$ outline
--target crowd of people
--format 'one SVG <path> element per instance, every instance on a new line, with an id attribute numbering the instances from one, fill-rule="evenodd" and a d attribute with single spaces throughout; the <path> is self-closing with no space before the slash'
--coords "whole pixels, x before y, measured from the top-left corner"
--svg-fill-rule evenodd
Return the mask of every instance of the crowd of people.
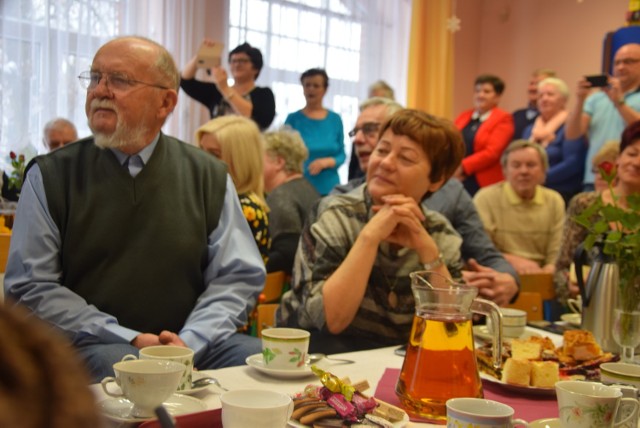
<path id="1" fill-rule="evenodd" d="M 473 106 L 451 121 L 402 106 L 393 99 L 393 90 L 383 82 L 375 82 L 348 134 L 354 144 L 350 182 L 341 184 L 336 170 L 345 160 L 343 119 L 323 105 L 330 81 L 325 69 L 307 69 L 300 78 L 306 105 L 288 116 L 283 129 L 266 133 L 275 115 L 275 96 L 269 88 L 255 86 L 264 61 L 259 50 L 244 42 L 227 56 L 233 85 L 223 65 L 206 66 L 207 81 L 195 78 L 202 63 L 197 55 L 180 71 L 168 51 L 161 45 L 142 37 L 121 37 L 102 45 L 81 81 L 87 87 L 86 112 L 92 136 L 78 140 L 72 124 L 58 118 L 45 126 L 44 142 L 51 152 L 37 157 L 27 166 L 14 225 L 4 287 L 7 299 L 55 327 L 72 344 L 94 381 L 112 374 L 112 364 L 146 346 L 170 344 L 193 348 L 196 368 L 207 369 L 243 364 L 247 356 L 260 352 L 260 340 L 242 332 L 263 288 L 266 272 L 285 271 L 291 280 L 277 313 L 277 324 L 312 331 L 311 350 L 330 353 L 406 343 L 415 309 L 408 273 L 429 269 L 477 288 L 480 296 L 504 306 L 518 297 L 519 275 L 540 272 L 555 274 L 559 300 L 578 294 L 575 285 L 568 280 L 572 254 L 586 232 L 570 219 L 598 197 L 621 202 L 640 188 L 640 44 L 628 44 L 616 51 L 608 87 L 595 91 L 585 79 L 578 83 L 575 109 L 566 111 L 569 89 L 550 69 L 534 71 L 528 90 L 528 106 L 511 114 L 498 107 L 506 85 L 498 76 L 484 74 L 475 79 Z M 164 134 L 160 129 L 175 107 L 180 89 L 209 109 L 212 118 L 198 129 L 191 145 Z M 614 187 L 602 189 L 598 170 L 604 161 L 617 164 L 618 174 Z"/>

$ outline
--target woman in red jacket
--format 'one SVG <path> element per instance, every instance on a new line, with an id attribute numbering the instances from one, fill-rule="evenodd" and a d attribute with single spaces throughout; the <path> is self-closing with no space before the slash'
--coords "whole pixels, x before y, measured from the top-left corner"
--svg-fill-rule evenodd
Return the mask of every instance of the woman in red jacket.
<path id="1" fill-rule="evenodd" d="M 501 154 L 511 140 L 514 132 L 514 124 L 511 114 L 498 108 L 498 104 L 505 87 L 504 83 L 499 77 L 491 75 L 480 75 L 475 79 L 474 102 L 475 108 L 465 111 L 456 118 L 455 124 L 462 133 L 465 141 L 466 149 L 466 155 L 456 173 L 455 177 L 461 180 L 472 197 L 479 188 L 504 180 L 500 163 Z"/>

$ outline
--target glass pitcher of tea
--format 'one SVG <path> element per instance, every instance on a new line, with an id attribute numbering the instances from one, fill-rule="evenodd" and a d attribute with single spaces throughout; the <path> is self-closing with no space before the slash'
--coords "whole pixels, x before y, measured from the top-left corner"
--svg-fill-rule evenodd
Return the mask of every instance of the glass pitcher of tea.
<path id="1" fill-rule="evenodd" d="M 462 397 L 470 397 L 483 398 L 482 385 L 476 361 L 472 325 L 472 312 L 487 315 L 498 328 L 494 328 L 493 347 L 494 365 L 498 368 L 501 364 L 502 325 L 501 314 L 497 305 L 492 302 L 477 298 L 477 288 L 457 283 L 438 273 L 427 271 L 410 273 L 411 284 L 416 306 L 413 324 L 400 376 L 396 385 L 396 393 L 403 407 L 411 416 L 426 419 L 432 422 L 439 423 L 446 421 L 446 401 L 451 398 Z"/>

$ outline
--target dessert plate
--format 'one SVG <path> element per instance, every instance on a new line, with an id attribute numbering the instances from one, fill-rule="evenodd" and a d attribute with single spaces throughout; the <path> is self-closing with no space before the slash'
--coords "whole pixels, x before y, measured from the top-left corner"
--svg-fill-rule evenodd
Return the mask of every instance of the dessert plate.
<path id="1" fill-rule="evenodd" d="M 293 370 L 275 369 L 267 367 L 264 362 L 262 354 L 260 353 L 247 357 L 245 361 L 251 367 L 269 376 L 282 379 L 294 379 L 314 376 L 309 365 L 305 365 L 298 370 Z M 320 364 L 317 364 L 320 368 Z"/>
<path id="2" fill-rule="evenodd" d="M 555 387 L 548 388 L 544 388 L 528 386 L 524 386 L 511 384 L 506 383 L 484 372 L 480 372 L 481 378 L 495 384 L 501 385 L 505 389 L 515 392 L 532 395 L 555 396 Z"/>
<path id="3" fill-rule="evenodd" d="M 391 425 L 395 428 L 405 428 L 410 420 L 409 417 L 405 412 L 403 420 L 394 423 Z M 310 426 L 301 424 L 300 422 L 292 419 L 288 422 L 288 426 L 294 428 L 313 428 Z"/>
<path id="4" fill-rule="evenodd" d="M 130 423 L 138 423 L 154 419 L 156 417 L 147 418 L 131 417 L 131 411 L 133 407 L 133 403 L 123 398 L 108 398 L 98 403 L 99 408 L 107 419 L 117 422 Z M 190 413 L 199 412 L 206 410 L 206 404 L 201 400 L 188 396 L 177 394 L 173 394 L 163 405 L 171 415 L 176 416 Z"/>
<path id="5" fill-rule="evenodd" d="M 473 327 L 473 333 L 474 337 L 484 341 L 489 341 L 490 343 L 493 339 L 493 334 L 489 330 L 486 325 L 477 325 Z M 536 332 L 524 330 L 526 331 L 518 338 L 521 339 L 525 339 L 531 337 L 542 337 Z M 513 338 L 503 336 L 503 341 L 509 341 Z"/>
<path id="6" fill-rule="evenodd" d="M 529 425 L 530 428 L 561 428 L 561 424 L 559 419 L 557 418 L 546 418 L 530 422 Z"/>

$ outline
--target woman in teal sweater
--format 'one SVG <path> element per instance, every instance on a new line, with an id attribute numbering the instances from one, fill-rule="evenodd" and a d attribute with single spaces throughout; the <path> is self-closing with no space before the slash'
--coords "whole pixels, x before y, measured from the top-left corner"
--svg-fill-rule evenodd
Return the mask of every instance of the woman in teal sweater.
<path id="1" fill-rule="evenodd" d="M 304 175 L 323 197 L 328 194 L 332 188 L 340 182 L 337 171 L 338 167 L 345 161 L 343 124 L 339 115 L 323 107 L 322 103 L 328 87 L 329 78 L 325 70 L 314 68 L 306 71 L 300 76 L 306 103 L 304 108 L 288 115 L 285 123 L 300 133 L 309 152 L 309 156 L 304 165 Z"/>

